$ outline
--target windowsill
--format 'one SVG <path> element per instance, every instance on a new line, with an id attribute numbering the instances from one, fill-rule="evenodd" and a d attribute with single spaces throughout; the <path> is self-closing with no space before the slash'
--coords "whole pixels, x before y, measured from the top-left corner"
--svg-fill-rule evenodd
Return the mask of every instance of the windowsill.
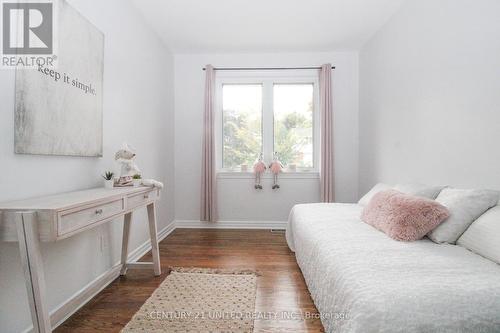
<path id="1" fill-rule="evenodd" d="M 319 179 L 319 172 L 315 171 L 294 172 L 288 171 L 283 172 L 279 174 L 279 179 Z M 229 171 L 217 171 L 217 179 L 254 179 L 255 177 L 253 172 Z M 273 179 L 273 174 L 266 172 L 260 177 L 263 179 Z"/>

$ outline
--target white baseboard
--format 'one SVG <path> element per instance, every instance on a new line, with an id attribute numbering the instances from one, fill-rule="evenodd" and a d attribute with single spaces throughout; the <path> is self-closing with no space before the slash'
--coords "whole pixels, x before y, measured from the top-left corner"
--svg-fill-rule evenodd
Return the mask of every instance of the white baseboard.
<path id="1" fill-rule="evenodd" d="M 50 319 L 53 330 L 61 324 L 100 292 L 120 275 L 121 264 L 118 261 L 114 266 L 107 271 L 96 278 L 57 307 L 50 312 Z M 135 262 L 151 250 L 151 241 L 147 239 L 147 241 L 128 254 L 128 262 Z M 167 237 L 172 232 L 175 230 L 175 223 L 173 222 L 158 232 L 158 240 L 160 241 Z M 23 331 L 23 333 L 29 333 L 33 332 L 33 325 Z"/>
<path id="2" fill-rule="evenodd" d="M 190 228 L 213 229 L 282 229 L 286 229 L 287 221 L 218 221 L 214 223 L 200 221 L 194 220 L 175 220 L 175 228 Z"/>
<path id="3" fill-rule="evenodd" d="M 99 276 L 73 295 L 63 303 L 61 304 L 55 309 L 50 312 L 50 319 L 53 330 L 61 324 L 95 296 L 120 275 L 121 266 L 118 264 Z"/>
<path id="4" fill-rule="evenodd" d="M 138 260 L 148 252 L 151 250 L 151 244 L 150 240 L 148 240 L 133 251 L 129 253 L 128 258 L 128 262 L 134 262 Z M 175 222 L 171 222 L 171 223 L 158 232 L 158 240 L 159 242 L 166 238 L 167 236 L 175 230 Z"/>

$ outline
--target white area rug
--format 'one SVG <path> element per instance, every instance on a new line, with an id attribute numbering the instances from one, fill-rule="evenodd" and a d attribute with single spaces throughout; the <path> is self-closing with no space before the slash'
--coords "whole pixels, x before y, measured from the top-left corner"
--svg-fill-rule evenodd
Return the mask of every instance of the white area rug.
<path id="1" fill-rule="evenodd" d="M 173 268 L 171 273 L 153 293 L 122 331 L 124 333 L 146 332 L 151 333 L 160 332 L 253 332 L 256 292 L 256 273 L 249 271 L 242 271 L 196 268 Z"/>

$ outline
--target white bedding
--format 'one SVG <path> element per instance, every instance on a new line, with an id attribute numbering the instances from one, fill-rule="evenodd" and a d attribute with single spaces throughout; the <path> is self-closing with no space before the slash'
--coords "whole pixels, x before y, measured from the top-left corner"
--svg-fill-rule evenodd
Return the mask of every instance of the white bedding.
<path id="1" fill-rule="evenodd" d="M 314 301 L 322 316 L 322 322 L 327 332 L 348 332 L 353 333 L 388 332 L 500 332 L 500 265 L 479 256 L 460 246 L 434 243 L 427 239 L 414 242 L 398 242 L 359 220 L 362 207 L 354 204 L 309 204 L 295 206 L 291 212 L 286 234 L 289 247 L 296 253 L 296 257 Z"/>

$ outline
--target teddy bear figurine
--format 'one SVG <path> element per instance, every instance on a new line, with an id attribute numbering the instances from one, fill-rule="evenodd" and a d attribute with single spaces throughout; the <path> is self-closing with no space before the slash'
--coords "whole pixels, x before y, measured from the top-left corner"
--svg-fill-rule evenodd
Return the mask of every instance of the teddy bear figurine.
<path id="1" fill-rule="evenodd" d="M 263 155 L 264 154 L 260 153 L 259 157 L 255 164 L 254 165 L 255 183 L 254 188 L 260 190 L 264 189 L 263 188 L 261 184 L 261 178 L 262 174 L 266 171 L 267 167 L 263 160 Z"/>
<path id="2" fill-rule="evenodd" d="M 141 171 L 135 162 L 136 152 L 126 143 L 124 143 L 121 149 L 115 153 L 115 161 L 121 164 L 121 170 L 119 179 L 115 183 L 115 187 L 120 187 L 133 186 L 133 177 L 136 175 L 141 175 Z M 163 188 L 163 183 L 152 179 L 141 179 L 141 185 L 155 187 L 159 188 Z"/>
<path id="3" fill-rule="evenodd" d="M 269 165 L 269 169 L 270 169 L 273 175 L 273 184 L 272 189 L 279 189 L 280 187 L 279 183 L 278 182 L 278 176 L 283 170 L 283 166 L 281 162 L 279 160 L 277 151 L 276 153 L 275 151 L 272 163 Z"/>

